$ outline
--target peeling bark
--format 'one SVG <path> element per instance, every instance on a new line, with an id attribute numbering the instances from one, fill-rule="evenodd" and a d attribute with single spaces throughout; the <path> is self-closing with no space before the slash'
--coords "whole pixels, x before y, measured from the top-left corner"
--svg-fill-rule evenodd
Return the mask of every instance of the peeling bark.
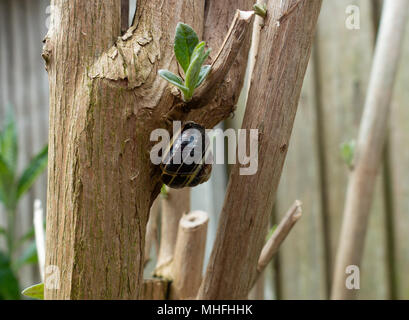
<path id="1" fill-rule="evenodd" d="M 249 45 L 248 31 L 251 24 L 246 24 L 241 37 L 242 47 L 230 69 L 229 73 L 217 87 L 210 102 L 200 109 L 171 112 L 181 107 L 179 99 L 171 93 L 171 87 L 156 75 L 159 69 L 168 69 L 176 72 L 178 68 L 173 53 L 173 40 L 176 24 L 180 21 L 190 24 L 199 34 L 204 30 L 204 38 L 216 53 L 221 46 L 236 8 L 250 9 L 252 1 L 207 1 L 201 0 L 194 1 L 180 0 L 159 1 L 139 0 L 134 22 L 130 29 L 121 37 L 121 0 L 53 0 L 52 4 L 59 14 L 59 19 L 47 35 L 43 54 L 50 79 L 50 113 L 46 267 L 52 265 L 59 267 L 60 289 L 45 288 L 45 299 L 139 299 L 143 290 L 143 278 L 145 231 L 150 208 L 160 189 L 158 169 L 150 163 L 149 154 L 152 144 L 149 140 L 150 131 L 159 128 L 169 128 L 170 115 L 177 114 L 180 120 L 193 120 L 209 128 L 228 116 L 233 110 L 242 85 Z"/>

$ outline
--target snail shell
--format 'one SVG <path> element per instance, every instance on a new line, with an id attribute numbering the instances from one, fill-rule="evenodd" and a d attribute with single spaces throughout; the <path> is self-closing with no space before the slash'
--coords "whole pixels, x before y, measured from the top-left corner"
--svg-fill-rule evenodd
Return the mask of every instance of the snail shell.
<path id="1" fill-rule="evenodd" d="M 162 172 L 161 179 L 163 183 L 172 188 L 180 189 L 186 187 L 193 187 L 205 182 L 210 178 L 212 166 L 209 162 L 205 163 L 205 157 L 211 157 L 211 154 L 207 153 L 210 143 L 204 127 L 194 122 L 188 122 L 172 138 L 162 157 L 163 160 L 160 166 Z"/>

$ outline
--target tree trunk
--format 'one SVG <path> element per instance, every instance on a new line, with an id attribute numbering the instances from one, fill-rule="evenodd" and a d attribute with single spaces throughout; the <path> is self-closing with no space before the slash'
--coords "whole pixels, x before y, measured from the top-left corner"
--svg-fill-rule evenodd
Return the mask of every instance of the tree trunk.
<path id="1" fill-rule="evenodd" d="M 235 23 L 227 41 L 223 41 L 237 8 L 251 9 L 252 0 L 207 1 L 169 0 L 139 0 L 134 23 L 121 38 L 121 0 L 53 0 L 53 23 L 46 37 L 43 54 L 49 74 L 50 92 L 49 167 L 48 182 L 45 299 L 136 299 L 142 297 L 145 231 L 150 208 L 160 189 L 158 168 L 150 162 L 149 154 L 152 144 L 149 140 L 151 130 L 159 128 L 170 129 L 170 120 L 191 120 L 210 128 L 231 114 L 242 86 L 249 46 L 250 15 L 236 14 Z M 213 49 L 211 59 L 214 66 L 210 75 L 212 82 L 201 87 L 205 93 L 194 97 L 195 106 L 183 104 L 179 96 L 172 94 L 170 86 L 156 75 L 160 68 L 176 71 L 177 67 L 173 52 L 174 29 L 179 21 L 190 24 Z M 58 267 L 59 288 L 47 286 L 50 266 Z"/>
<path id="2" fill-rule="evenodd" d="M 236 164 L 232 170 L 223 209 L 221 215 L 216 239 L 205 277 L 198 295 L 199 299 L 246 299 L 257 273 L 257 262 L 265 240 L 265 231 L 268 224 L 288 147 L 303 81 L 309 59 L 313 37 L 322 2 L 321 0 L 285 0 L 281 1 L 270 1 L 264 27 L 261 32 L 257 63 L 252 76 L 252 81 L 242 128 L 248 130 L 259 129 L 258 171 L 255 175 L 243 176 L 239 175 L 240 165 Z"/>

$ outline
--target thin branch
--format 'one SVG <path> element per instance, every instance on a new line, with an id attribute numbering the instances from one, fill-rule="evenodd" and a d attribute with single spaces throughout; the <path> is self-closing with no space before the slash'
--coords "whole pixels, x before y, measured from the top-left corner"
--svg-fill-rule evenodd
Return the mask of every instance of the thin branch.
<path id="1" fill-rule="evenodd" d="M 267 242 L 263 248 L 259 258 L 257 268 L 258 274 L 261 274 L 264 270 L 273 257 L 277 252 L 279 248 L 290 232 L 294 226 L 302 216 L 302 204 L 298 199 L 288 211 L 276 229 L 271 237 Z"/>
<path id="2" fill-rule="evenodd" d="M 365 239 L 377 175 L 381 163 L 384 144 L 386 140 L 392 94 L 401 53 L 409 8 L 409 2 L 405 0 L 387 0 L 384 5 L 384 9 L 378 37 L 368 91 L 358 139 L 354 171 L 351 175 L 348 186 L 339 246 L 337 254 L 331 299 L 352 299 L 356 297 L 357 290 L 350 290 L 345 286 L 346 276 L 346 268 L 351 265 L 360 266 L 364 249 Z"/>

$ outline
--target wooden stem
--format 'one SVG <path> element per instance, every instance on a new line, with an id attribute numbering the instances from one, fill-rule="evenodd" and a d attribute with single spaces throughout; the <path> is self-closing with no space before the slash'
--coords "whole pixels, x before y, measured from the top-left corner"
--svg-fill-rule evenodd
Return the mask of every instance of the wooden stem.
<path id="1" fill-rule="evenodd" d="M 257 271 L 260 275 L 264 270 L 273 257 L 277 252 L 279 248 L 290 232 L 294 226 L 302 216 L 302 203 L 297 200 L 289 210 L 279 224 L 271 237 L 267 242 L 263 248 L 257 264 Z"/>
<path id="2" fill-rule="evenodd" d="M 198 299 L 246 299 L 255 275 L 259 256 L 265 240 L 265 227 L 270 216 L 287 151 L 305 73 L 310 56 L 312 41 L 322 1 L 301 1 L 293 11 L 279 25 L 278 20 L 297 2 L 293 0 L 269 1 L 267 18 L 260 35 L 259 58 L 255 67 L 243 123 L 243 130 L 258 129 L 259 135 L 258 171 L 253 175 L 245 176 L 240 175 L 240 165 L 236 164 L 232 171 L 223 209 L 221 215 L 216 240 L 205 276 L 198 295 Z"/>
<path id="3" fill-rule="evenodd" d="M 173 189 L 168 189 L 167 196 L 162 198 L 161 233 L 160 246 L 157 263 L 154 274 L 158 277 L 171 278 L 171 263 L 173 259 L 180 220 L 182 216 L 190 211 L 190 189 L 188 188 L 179 190 Z"/>
<path id="4" fill-rule="evenodd" d="M 356 297 L 357 290 L 350 290 L 346 288 L 346 268 L 350 265 L 360 266 L 363 253 L 365 238 L 377 174 L 382 158 L 382 151 L 387 134 L 387 127 L 389 116 L 391 98 L 403 42 L 403 37 L 409 9 L 409 2 L 405 0 L 387 0 L 384 5 L 384 9 L 379 32 L 367 97 L 361 123 L 355 158 L 355 169 L 350 178 L 348 187 L 342 227 L 340 237 L 340 242 L 337 254 L 332 292 L 332 299 L 352 299 Z"/>
<path id="5" fill-rule="evenodd" d="M 172 279 L 170 290 L 170 299 L 192 299 L 196 296 L 202 280 L 202 276 L 205 250 L 208 220 L 209 220 L 207 213 L 202 211 L 195 211 L 181 217 L 174 256 L 171 269 Z"/>

